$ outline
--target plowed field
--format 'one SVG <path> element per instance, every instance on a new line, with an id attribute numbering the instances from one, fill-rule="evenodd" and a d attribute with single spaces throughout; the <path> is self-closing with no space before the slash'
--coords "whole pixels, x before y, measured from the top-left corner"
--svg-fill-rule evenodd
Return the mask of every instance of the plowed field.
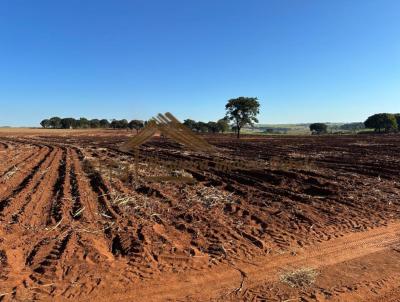
<path id="1" fill-rule="evenodd" d="M 400 137 L 395 135 L 381 136 L 244 137 L 240 141 L 228 136 L 206 136 L 206 140 L 217 148 L 214 153 L 194 152 L 166 138 L 156 137 L 140 147 L 140 154 L 170 161 L 209 162 L 203 170 L 189 165 L 185 171 L 169 171 L 165 166 L 139 161 L 136 175 L 134 152 L 121 152 L 119 146 L 133 136 L 128 132 L 103 131 L 12 133 L 2 131 L 0 135 L 0 301 L 84 301 L 261 301 L 399 301 L 400 297 Z M 278 279 L 284 271 L 307 266 L 318 271 L 316 282 L 305 288 L 292 288 Z M 178 174 L 183 173 L 193 178 L 193 183 L 148 181 L 146 176 Z M 215 163 L 222 161 L 231 163 L 231 169 L 217 169 Z M 253 169 L 241 169 L 236 162 L 252 163 Z"/>

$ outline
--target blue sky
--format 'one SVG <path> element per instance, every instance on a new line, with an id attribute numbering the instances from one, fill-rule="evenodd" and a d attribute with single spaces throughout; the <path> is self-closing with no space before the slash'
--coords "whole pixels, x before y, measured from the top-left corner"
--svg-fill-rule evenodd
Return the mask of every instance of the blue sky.
<path id="1" fill-rule="evenodd" d="M 400 0 L 338 0 L 332 1 L 308 0 L 178 0 L 112 0 L 59 0 L 0 0 L 0 125 L 37 126 L 42 119 L 52 116 L 72 117 L 146 119 L 160 112 L 170 111 L 181 119 L 214 120 L 224 116 L 224 105 L 228 99 L 240 96 L 254 96 L 259 98 L 261 103 L 260 123 L 288 123 L 326 121 L 340 122 L 365 120 L 368 115 L 378 112 L 400 112 Z"/>

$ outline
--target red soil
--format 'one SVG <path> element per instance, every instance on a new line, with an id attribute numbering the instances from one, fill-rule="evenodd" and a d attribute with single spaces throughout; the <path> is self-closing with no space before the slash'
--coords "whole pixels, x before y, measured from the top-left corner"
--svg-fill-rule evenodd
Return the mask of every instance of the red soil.
<path id="1" fill-rule="evenodd" d="M 133 153 L 119 151 L 119 145 L 128 139 L 127 132 L 62 132 L 40 132 L 1 134 L 0 141 L 0 301 L 65 301 L 230 301 L 397 301 L 400 297 L 400 141 L 398 136 L 250 137 L 238 141 L 228 136 L 210 136 L 205 138 L 217 148 L 214 154 L 190 151 L 174 142 L 158 137 L 140 147 L 141 154 L 170 160 L 207 161 L 211 163 L 204 171 L 188 167 L 187 172 L 196 180 L 195 184 L 169 182 L 159 183 L 146 181 L 145 177 L 168 173 L 164 167 L 153 167 L 141 162 L 138 180 L 130 170 L 116 171 L 115 167 L 132 168 L 134 161 Z M 278 280 L 281 273 L 301 267 L 315 268 L 319 273 L 316 282 L 307 288 L 292 288 Z M 222 171 L 214 166 L 218 160 L 242 161 L 259 168 Z"/>

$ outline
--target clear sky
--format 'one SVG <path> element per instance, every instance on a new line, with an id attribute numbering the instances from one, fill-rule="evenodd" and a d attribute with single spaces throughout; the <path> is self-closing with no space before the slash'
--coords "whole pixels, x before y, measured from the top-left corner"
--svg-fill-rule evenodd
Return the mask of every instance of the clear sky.
<path id="1" fill-rule="evenodd" d="M 146 119 L 160 112 L 170 111 L 180 119 L 189 118 L 206 121 L 217 119 L 224 116 L 224 105 L 228 99 L 240 96 L 257 96 L 261 103 L 260 123 L 272 123 L 364 121 L 368 115 L 379 112 L 400 112 L 400 0 L 390 0 L 160 0 L 0 0 L 0 125 L 37 126 L 42 119 L 52 116 L 70 117 Z"/>

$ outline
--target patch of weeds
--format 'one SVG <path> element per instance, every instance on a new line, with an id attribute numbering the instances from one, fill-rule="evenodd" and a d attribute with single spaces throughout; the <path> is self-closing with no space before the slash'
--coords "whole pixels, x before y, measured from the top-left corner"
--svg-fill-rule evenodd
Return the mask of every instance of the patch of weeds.
<path id="1" fill-rule="evenodd" d="M 283 273 L 280 277 L 280 281 L 294 288 L 303 288 L 308 287 L 315 283 L 316 279 L 319 274 L 315 269 L 311 268 L 301 268 L 296 270 Z"/>

